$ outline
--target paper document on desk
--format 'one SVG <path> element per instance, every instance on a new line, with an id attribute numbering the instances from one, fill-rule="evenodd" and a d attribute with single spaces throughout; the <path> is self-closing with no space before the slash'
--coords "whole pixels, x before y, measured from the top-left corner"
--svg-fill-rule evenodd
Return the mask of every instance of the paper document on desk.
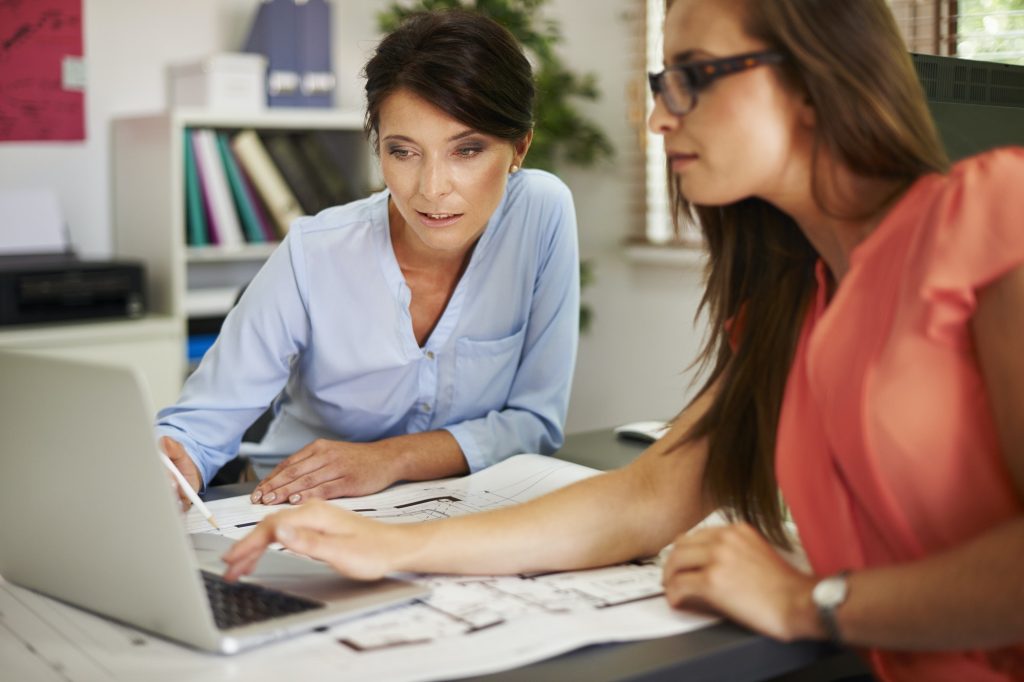
<path id="1" fill-rule="evenodd" d="M 372 679 L 417 682 L 483 674 L 524 665 L 591 644 L 651 638 L 681 633 L 709 625 L 717 619 L 671 609 L 662 596 L 660 563 L 657 559 L 586 571 L 507 576 L 415 576 L 434 590 L 428 598 L 343 622 L 324 632 L 316 632 L 226 659 L 196 652 L 120 626 L 0 581 L 0 636 L 0 655 L 6 670 L 27 671 L 20 679 L 61 680 L 217 680 L 227 678 L 255 681 L 289 679 Z M 384 521 L 400 523 L 442 518 L 517 504 L 598 473 L 593 469 L 540 455 L 520 455 L 471 476 L 398 486 L 370 496 L 332 502 Z M 247 496 L 209 503 L 228 537 L 241 537 L 264 516 L 282 508 L 250 505 Z M 190 512 L 189 525 L 198 532 L 210 528 L 197 512 Z"/>
<path id="2" fill-rule="evenodd" d="M 591 644 L 665 636 L 703 627 L 719 619 L 672 610 L 663 599 L 659 558 L 593 570 L 515 576 L 420 576 L 415 579 L 432 587 L 431 596 L 406 605 L 363 617 L 332 628 L 329 635 L 344 653 L 331 652 L 358 679 L 429 680 L 488 673 L 530 663 Z M 386 522 L 403 523 L 445 518 L 519 504 L 601 472 L 551 457 L 529 454 L 515 456 L 470 476 L 400 485 L 368 497 L 335 500 L 331 503 Z M 211 502 L 209 506 L 220 522 L 223 535 L 242 538 L 261 518 L 281 508 L 250 504 L 245 496 Z M 189 529 L 195 532 L 214 532 L 197 511 L 189 515 Z M 466 636 L 472 636 L 472 647 L 467 646 Z"/>
<path id="3" fill-rule="evenodd" d="M 400 484 L 382 492 L 362 497 L 331 500 L 333 504 L 382 521 L 401 523 L 438 519 L 494 509 L 524 502 L 601 472 L 594 469 L 543 455 L 526 454 L 514 456 L 471 475 L 440 480 Z M 290 505 L 252 505 L 247 496 L 211 501 L 207 505 L 222 527 L 222 534 L 241 539 L 262 517 L 286 508 Z M 188 532 L 215 532 L 197 510 L 191 509 L 187 518 Z"/>

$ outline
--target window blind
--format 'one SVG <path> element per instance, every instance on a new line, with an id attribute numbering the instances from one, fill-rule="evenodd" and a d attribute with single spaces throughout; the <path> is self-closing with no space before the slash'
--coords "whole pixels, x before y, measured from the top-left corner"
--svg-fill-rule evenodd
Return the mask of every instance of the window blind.
<path id="1" fill-rule="evenodd" d="M 646 191 L 646 231 L 642 234 L 635 234 L 630 241 L 669 246 L 698 246 L 702 237 L 692 225 L 682 224 L 677 227 L 673 225 L 668 188 L 667 165 L 662 136 L 650 131 L 646 123 L 653 108 L 653 100 L 647 81 L 646 72 L 660 72 L 663 67 L 663 52 L 662 31 L 664 19 L 666 0 L 636 0 L 642 5 L 646 21 L 643 32 L 637 37 L 644 42 L 645 68 L 641 85 L 642 101 L 638 108 L 643 112 L 643 127 L 638 131 L 645 143 L 646 154 L 643 165 L 644 184 Z"/>
<path id="2" fill-rule="evenodd" d="M 890 0 L 890 4 L 910 51 L 921 53 L 1007 63 L 1024 64 L 1024 0 Z"/>

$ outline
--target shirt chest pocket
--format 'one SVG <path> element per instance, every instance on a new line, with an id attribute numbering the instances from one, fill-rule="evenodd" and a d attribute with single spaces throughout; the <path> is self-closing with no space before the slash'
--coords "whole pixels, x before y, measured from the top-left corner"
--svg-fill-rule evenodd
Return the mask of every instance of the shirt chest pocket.
<path id="1" fill-rule="evenodd" d="M 511 388 L 519 367 L 526 330 L 525 325 L 511 336 L 490 340 L 457 339 L 455 347 L 455 361 L 453 403 L 455 413 L 463 418 L 481 417 L 493 410 L 501 410 L 506 406 Z"/>

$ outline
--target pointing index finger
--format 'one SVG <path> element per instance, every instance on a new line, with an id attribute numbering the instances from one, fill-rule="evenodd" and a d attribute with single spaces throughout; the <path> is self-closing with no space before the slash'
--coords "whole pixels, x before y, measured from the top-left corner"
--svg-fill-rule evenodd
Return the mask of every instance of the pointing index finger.
<path id="1" fill-rule="evenodd" d="M 275 522 L 268 517 L 262 521 L 248 534 L 233 545 L 221 558 L 229 566 L 224 575 L 227 580 L 233 580 L 251 571 L 253 567 L 269 546 L 275 539 Z"/>

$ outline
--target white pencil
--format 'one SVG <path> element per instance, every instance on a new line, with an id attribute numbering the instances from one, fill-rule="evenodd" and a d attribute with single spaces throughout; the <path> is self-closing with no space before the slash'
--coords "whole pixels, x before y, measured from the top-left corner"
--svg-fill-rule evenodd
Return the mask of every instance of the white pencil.
<path id="1" fill-rule="evenodd" d="M 219 530 L 219 526 L 214 517 L 210 511 L 198 496 L 195 491 L 167 455 L 161 452 L 160 456 L 165 466 L 171 471 L 181 488 L 192 503 L 212 526 Z"/>

